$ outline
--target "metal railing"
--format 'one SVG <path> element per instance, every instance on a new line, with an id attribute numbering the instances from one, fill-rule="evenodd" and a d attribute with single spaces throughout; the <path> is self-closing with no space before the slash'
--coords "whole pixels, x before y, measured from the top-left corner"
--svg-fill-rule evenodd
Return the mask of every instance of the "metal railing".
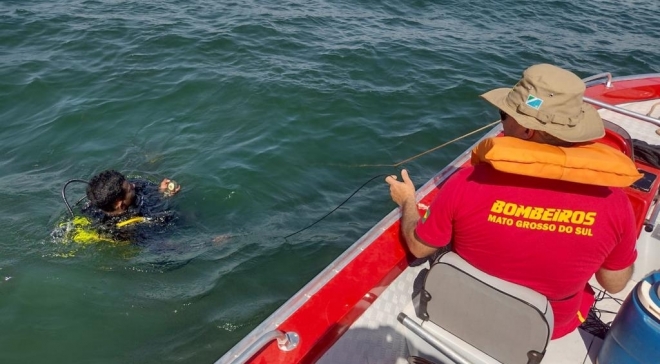
<path id="1" fill-rule="evenodd" d="M 453 349 L 450 344 L 445 343 L 440 339 L 426 331 L 423 327 L 413 320 L 408 317 L 405 313 L 401 312 L 396 319 L 407 328 L 429 344 L 448 358 L 455 364 L 471 364 L 470 361 Z"/>
<path id="2" fill-rule="evenodd" d="M 588 84 L 594 81 L 604 78 L 606 78 L 605 88 L 611 88 L 612 86 L 612 77 L 611 73 L 607 72 L 605 73 L 597 74 L 583 79 L 584 84 Z"/>
<path id="3" fill-rule="evenodd" d="M 659 119 L 632 111 L 616 106 L 593 99 L 584 96 L 583 100 L 588 103 L 606 109 L 628 116 L 653 124 L 660 127 L 660 121 Z"/>

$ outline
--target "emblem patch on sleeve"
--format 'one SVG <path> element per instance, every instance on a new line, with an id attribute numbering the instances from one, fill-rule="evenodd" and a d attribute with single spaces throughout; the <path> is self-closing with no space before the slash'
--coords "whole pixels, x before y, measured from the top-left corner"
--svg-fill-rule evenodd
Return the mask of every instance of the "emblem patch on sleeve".
<path id="1" fill-rule="evenodd" d="M 431 210 L 429 209 L 431 208 L 427 209 L 425 213 L 422 218 L 422 221 L 420 222 L 424 223 L 430 215 Z"/>

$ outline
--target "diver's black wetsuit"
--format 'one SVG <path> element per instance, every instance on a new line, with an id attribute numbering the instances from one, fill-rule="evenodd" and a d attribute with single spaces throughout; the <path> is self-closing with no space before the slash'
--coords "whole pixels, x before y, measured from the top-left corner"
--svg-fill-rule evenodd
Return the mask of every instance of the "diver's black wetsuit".
<path id="1" fill-rule="evenodd" d="M 128 180 L 135 185 L 135 200 L 125 213 L 115 216 L 110 216 L 88 203 L 82 208 L 82 213 L 90 218 L 94 227 L 100 234 L 118 241 L 129 241 L 133 243 L 139 243 L 165 231 L 168 226 L 176 219 L 176 214 L 168 209 L 169 205 L 167 200 L 159 191 L 159 186 L 152 182 L 140 179 Z M 146 221 L 135 221 L 119 227 L 116 225 L 136 217 L 144 217 Z"/>

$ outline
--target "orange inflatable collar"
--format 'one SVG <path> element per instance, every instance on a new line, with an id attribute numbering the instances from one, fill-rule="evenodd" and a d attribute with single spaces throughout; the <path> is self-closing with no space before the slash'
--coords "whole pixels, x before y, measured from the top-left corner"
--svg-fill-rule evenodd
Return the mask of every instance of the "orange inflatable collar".
<path id="1" fill-rule="evenodd" d="M 484 139 L 472 152 L 471 161 L 473 165 L 480 163 L 487 163 L 493 166 L 496 170 L 508 173 L 581 183 L 585 184 L 615 187 L 624 187 L 629 186 L 643 176 L 638 171 L 633 161 L 626 155 L 604 144 L 598 143 L 586 143 L 571 147 L 560 147 L 528 141 L 512 137 L 497 137 Z"/>

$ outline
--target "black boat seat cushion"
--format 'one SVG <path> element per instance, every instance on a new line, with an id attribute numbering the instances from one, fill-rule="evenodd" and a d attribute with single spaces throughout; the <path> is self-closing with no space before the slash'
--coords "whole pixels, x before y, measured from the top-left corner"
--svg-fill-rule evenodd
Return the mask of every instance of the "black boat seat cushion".
<path id="1" fill-rule="evenodd" d="M 511 283 L 483 273 L 468 263 L 455 253 L 449 252 L 440 257 L 432 266 L 426 277 L 419 310 L 421 318 L 429 320 L 473 347 L 502 363 L 536 363 L 541 361 L 552 333 L 554 320 L 552 310 L 546 297 L 526 287 Z"/>

